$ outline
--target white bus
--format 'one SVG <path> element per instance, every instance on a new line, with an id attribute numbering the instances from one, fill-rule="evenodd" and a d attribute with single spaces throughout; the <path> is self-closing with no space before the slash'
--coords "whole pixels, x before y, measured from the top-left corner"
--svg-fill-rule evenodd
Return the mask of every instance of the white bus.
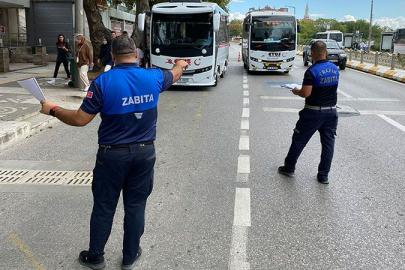
<path id="1" fill-rule="evenodd" d="M 297 26 L 297 21 L 294 15 L 289 13 L 287 9 L 271 10 L 268 9 L 260 11 L 254 11 L 248 12 L 244 20 L 243 27 L 242 56 L 245 68 L 249 71 L 282 71 L 287 74 L 292 68 L 296 56 L 297 38 L 297 29 L 300 33 L 301 26 Z"/>
<path id="2" fill-rule="evenodd" d="M 161 3 L 153 6 L 151 13 L 150 42 L 149 46 L 150 52 L 150 66 L 165 69 L 171 69 L 178 59 L 187 61 L 189 65 L 188 69 L 183 72 L 183 75 L 176 85 L 192 86 L 216 86 L 220 77 L 223 77 L 227 69 L 229 58 L 229 31 L 228 14 L 221 8 L 217 4 L 193 0 L 173 0 L 169 3 Z M 145 20 L 145 13 L 139 14 L 138 25 L 140 30 L 144 32 Z"/>
<path id="3" fill-rule="evenodd" d="M 330 31 L 320 32 L 316 33 L 315 38 L 316 39 L 331 39 L 336 41 L 342 49 L 344 46 L 343 39 L 344 36 L 342 32 L 338 30 L 328 30 Z"/>

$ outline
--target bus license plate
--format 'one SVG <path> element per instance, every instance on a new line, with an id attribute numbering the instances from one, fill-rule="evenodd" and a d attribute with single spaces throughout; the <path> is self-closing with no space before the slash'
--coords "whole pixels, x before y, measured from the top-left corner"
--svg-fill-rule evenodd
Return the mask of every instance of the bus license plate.
<path id="1" fill-rule="evenodd" d="M 335 63 L 339 61 L 337 60 L 332 59 L 328 61 Z"/>
<path id="2" fill-rule="evenodd" d="M 189 80 L 186 78 L 181 78 L 177 81 L 180 83 L 187 83 Z"/>

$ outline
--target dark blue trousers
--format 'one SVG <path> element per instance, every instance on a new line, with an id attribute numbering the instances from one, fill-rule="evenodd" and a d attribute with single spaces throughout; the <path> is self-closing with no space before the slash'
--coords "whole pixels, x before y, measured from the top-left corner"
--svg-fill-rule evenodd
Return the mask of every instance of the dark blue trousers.
<path id="1" fill-rule="evenodd" d="M 89 256 L 94 256 L 103 255 L 105 245 L 110 235 L 117 204 L 122 190 L 123 194 L 123 201 L 125 213 L 124 222 L 123 263 L 130 264 L 135 260 L 141 237 L 144 231 L 145 221 L 145 210 L 147 198 L 151 193 L 153 188 L 154 166 L 156 157 L 154 145 L 145 146 L 135 145 L 131 145 L 129 149 L 99 149 L 97 155 L 96 165 L 93 172 L 93 178 L 92 189 L 94 202 L 90 225 L 90 241 Z"/>
<path id="2" fill-rule="evenodd" d="M 304 109 L 299 112 L 300 117 L 296 124 L 292 138 L 292 143 L 284 163 L 287 169 L 294 170 L 298 159 L 304 148 L 315 132 L 319 131 L 322 146 L 321 159 L 318 168 L 318 179 L 327 179 L 330 169 L 333 157 L 336 131 L 338 122 L 338 115 L 336 109 L 324 110 L 318 110 Z"/>

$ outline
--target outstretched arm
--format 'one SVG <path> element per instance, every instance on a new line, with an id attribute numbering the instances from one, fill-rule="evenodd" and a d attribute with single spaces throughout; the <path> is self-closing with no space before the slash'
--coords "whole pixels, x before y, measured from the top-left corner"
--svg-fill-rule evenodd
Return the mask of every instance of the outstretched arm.
<path id="1" fill-rule="evenodd" d="M 42 108 L 40 112 L 46 115 L 50 115 L 50 110 L 54 108 L 55 114 L 53 115 L 61 121 L 68 125 L 75 126 L 84 126 L 91 122 L 96 115 L 90 114 L 89 114 L 85 112 L 79 108 L 78 110 L 70 110 L 62 108 L 57 106 L 52 102 L 45 100 L 41 102 Z"/>

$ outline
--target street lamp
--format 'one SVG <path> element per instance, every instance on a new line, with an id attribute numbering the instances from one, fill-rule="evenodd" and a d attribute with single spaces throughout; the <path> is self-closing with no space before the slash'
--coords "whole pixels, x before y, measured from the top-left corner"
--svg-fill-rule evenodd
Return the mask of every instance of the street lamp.
<path id="1" fill-rule="evenodd" d="M 370 52 L 371 37 L 372 33 L 372 23 L 373 7 L 373 0 L 371 0 L 371 5 L 370 20 L 369 32 L 368 41 L 367 52 Z"/>
<path id="2" fill-rule="evenodd" d="M 284 6 L 286 7 L 290 7 L 294 9 L 294 16 L 295 14 L 295 6 Z"/>

